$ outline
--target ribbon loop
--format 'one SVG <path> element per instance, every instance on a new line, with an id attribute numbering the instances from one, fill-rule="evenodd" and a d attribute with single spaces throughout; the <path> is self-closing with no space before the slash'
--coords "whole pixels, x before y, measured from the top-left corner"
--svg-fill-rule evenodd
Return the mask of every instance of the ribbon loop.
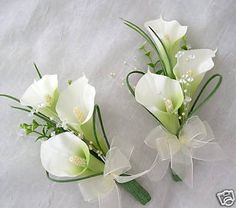
<path id="1" fill-rule="evenodd" d="M 150 147 L 156 149 L 157 153 L 159 156 L 158 167 L 153 170 L 156 173 L 158 181 L 162 178 L 168 169 L 167 162 L 171 164 L 172 169 L 188 186 L 192 187 L 193 182 L 193 164 L 192 160 L 195 159 L 206 161 L 214 161 L 218 160 L 225 159 L 225 155 L 221 148 L 217 143 L 213 141 L 215 138 L 212 130 L 208 123 L 200 120 L 198 116 L 194 116 L 187 120 L 187 121 L 180 132 L 179 137 L 175 136 L 168 132 L 160 126 L 156 127 L 147 137 L 144 142 Z"/>
<path id="2" fill-rule="evenodd" d="M 84 200 L 89 202 L 97 200 L 99 195 L 104 195 L 112 191 L 116 185 L 114 180 L 113 180 L 112 176 L 107 176 L 105 177 L 101 175 L 102 176 L 98 176 L 83 180 L 79 182 L 79 187 Z"/>
<path id="3" fill-rule="evenodd" d="M 157 157 L 150 168 L 144 171 L 137 174 L 131 175 L 123 175 L 132 168 L 129 160 L 131 153 L 132 155 L 133 148 L 126 148 L 125 154 L 116 146 L 112 146 L 109 150 L 106 155 L 106 159 L 105 163 L 104 174 L 101 176 L 93 177 L 79 182 L 79 187 L 85 201 L 90 201 L 99 200 L 99 207 L 106 208 L 110 207 L 110 202 L 115 203 L 116 208 L 120 208 L 120 203 L 118 187 L 117 188 L 116 182 L 121 183 L 125 183 L 131 181 L 148 173 L 153 169 L 156 164 Z M 116 203 L 113 201 L 119 201 Z"/>
<path id="4" fill-rule="evenodd" d="M 110 174 L 115 175 L 120 175 L 126 172 L 131 169 L 131 165 L 129 161 L 125 155 L 121 152 L 119 148 L 115 147 L 112 147 L 108 152 L 106 156 L 106 159 L 104 171 L 104 176 L 106 176 Z"/>

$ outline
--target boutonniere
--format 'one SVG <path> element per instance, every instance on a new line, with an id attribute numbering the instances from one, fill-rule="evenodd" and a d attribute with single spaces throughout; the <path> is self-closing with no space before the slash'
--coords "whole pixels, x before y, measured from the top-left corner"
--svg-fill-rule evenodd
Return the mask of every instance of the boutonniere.
<path id="1" fill-rule="evenodd" d="M 214 66 L 213 57 L 215 57 L 216 50 L 206 49 L 191 49 L 187 44 L 187 26 L 180 25 L 176 20 L 172 21 L 166 21 L 161 18 L 156 20 L 146 22 L 145 27 L 148 32 L 146 32 L 132 22 L 124 20 L 126 25 L 140 34 L 146 41 L 140 48 L 148 58 L 147 69 L 140 71 L 135 70 L 130 72 L 126 78 L 127 84 L 130 91 L 134 96 L 137 102 L 144 106 L 149 113 L 157 120 L 160 125 L 155 128 L 145 139 L 145 143 L 151 148 L 156 150 L 159 157 L 158 165 L 153 170 L 154 180 L 160 180 L 165 174 L 169 166 L 170 167 L 174 180 L 178 181 L 182 180 L 191 187 L 193 183 L 193 159 L 208 161 L 216 160 L 226 158 L 219 144 L 217 143 L 210 127 L 206 122 L 201 121 L 198 117 L 194 115 L 212 96 L 218 89 L 222 81 L 222 76 L 219 74 L 212 75 L 201 88 L 198 94 L 196 93 L 207 71 L 211 70 Z M 130 83 L 130 77 L 135 74 L 138 74 L 142 76 L 134 88 Z M 203 97 L 207 89 L 209 93 Z M 208 89 L 211 83 L 212 89 Z"/>
<path id="2" fill-rule="evenodd" d="M 40 80 L 35 80 L 26 90 L 21 99 L 5 94 L 0 94 L 0 96 L 9 98 L 20 105 L 11 107 L 28 113 L 33 117 L 31 123 L 23 123 L 19 126 L 25 131 L 26 135 L 36 135 L 36 141 L 41 141 L 40 159 L 49 179 L 55 182 L 77 182 L 83 196 L 86 201 L 90 201 L 99 200 L 100 207 L 106 207 L 108 202 L 112 202 L 113 206 L 119 208 L 120 206 L 119 190 L 118 186 L 121 186 L 143 205 L 151 200 L 150 194 L 134 179 L 142 176 L 150 171 L 155 166 L 155 161 L 149 169 L 137 174 L 130 174 L 129 171 L 132 167 L 130 161 L 130 155 L 132 152 L 132 147 L 123 149 L 119 145 L 115 144 L 110 145 L 106 135 L 99 106 L 95 102 L 95 96 L 96 92 L 94 87 L 88 83 L 88 79 L 84 76 L 74 81 L 69 81 L 67 87 L 62 92 L 58 88 L 58 84 L 57 75 L 46 75 L 42 76 L 35 64 Z"/>

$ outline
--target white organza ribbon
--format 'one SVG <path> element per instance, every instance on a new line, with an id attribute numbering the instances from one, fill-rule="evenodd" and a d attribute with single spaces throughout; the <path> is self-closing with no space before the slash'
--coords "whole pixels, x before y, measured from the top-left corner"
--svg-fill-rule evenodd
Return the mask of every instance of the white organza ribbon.
<path id="1" fill-rule="evenodd" d="M 121 183 L 125 183 L 129 181 L 133 180 L 146 174 L 153 169 L 156 164 L 157 158 L 153 163 L 150 168 L 144 171 L 134 175 L 124 176 L 121 175 L 125 173 L 131 169 L 131 165 L 129 160 L 133 150 L 131 147 L 126 154 L 117 147 L 113 145 L 107 153 L 106 157 L 104 173 L 103 175 L 90 178 L 79 182 L 79 187 L 85 201 L 91 202 L 92 201 L 99 200 L 99 207 L 106 208 L 110 208 L 111 206 L 114 208 L 119 208 L 121 207 L 120 203 L 120 199 L 119 192 L 116 182 Z"/>
<path id="2" fill-rule="evenodd" d="M 210 127 L 206 122 L 202 122 L 197 116 L 193 116 L 186 122 L 181 131 L 178 137 L 167 132 L 163 127 L 159 126 L 152 130 L 151 132 L 145 140 L 145 144 L 152 148 L 157 150 L 158 154 L 158 158 L 157 165 L 149 174 L 150 178 L 157 181 L 161 179 L 166 173 L 170 163 L 172 169 L 182 180 L 186 184 L 191 187 L 193 186 L 193 159 L 205 161 L 215 161 L 225 159 L 226 157 L 220 146 L 217 142 L 213 141 L 215 138 L 212 131 Z"/>

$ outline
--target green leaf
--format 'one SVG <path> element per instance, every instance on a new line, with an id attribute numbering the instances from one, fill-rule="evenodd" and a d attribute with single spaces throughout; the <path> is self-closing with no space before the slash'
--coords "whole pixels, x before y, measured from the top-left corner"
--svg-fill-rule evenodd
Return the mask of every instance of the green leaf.
<path id="1" fill-rule="evenodd" d="M 32 130 L 30 129 L 25 129 L 26 136 L 27 135 L 28 135 L 32 133 Z"/>
<path id="2" fill-rule="evenodd" d="M 141 71 L 132 71 L 128 73 L 126 77 L 126 83 L 130 92 L 133 96 L 135 96 L 135 92 L 133 88 L 130 83 L 129 79 L 131 75 L 138 74 L 144 75 L 145 73 Z"/>
<path id="3" fill-rule="evenodd" d="M 100 108 L 97 104 L 94 106 L 93 119 L 92 121 L 93 125 L 93 132 L 95 139 L 96 142 L 98 146 L 103 153 L 106 153 L 108 148 L 109 149 L 110 149 L 110 145 L 107 138 L 103 122 L 101 114 Z M 101 145 L 98 137 L 96 121 L 97 120 L 96 118 L 98 117 L 99 122 L 101 130 L 102 130 L 103 137 L 105 141 L 106 145 L 105 149 L 102 148 L 103 145 L 102 144 Z"/>
<path id="4" fill-rule="evenodd" d="M 161 47 L 157 47 L 158 52 L 159 56 L 159 58 L 163 63 L 164 67 L 166 71 L 166 75 L 170 77 L 170 78 L 174 78 L 174 75 L 172 69 L 170 58 L 167 52 L 167 50 L 165 46 L 160 38 L 154 30 L 149 26 L 149 28 L 156 37 L 162 47 L 161 49 Z"/>
<path id="5" fill-rule="evenodd" d="M 140 50 L 144 50 L 145 49 L 146 41 L 139 47 Z"/>
<path id="6" fill-rule="evenodd" d="M 64 132 L 66 131 L 62 128 L 57 128 L 56 127 L 55 132 L 56 135 Z"/>
<path id="7" fill-rule="evenodd" d="M 39 127 L 39 125 L 36 120 L 33 119 L 32 126 L 32 131 L 33 131 Z"/>
<path id="8" fill-rule="evenodd" d="M 204 85 L 200 91 L 193 104 L 189 112 L 188 118 L 189 117 L 191 117 L 191 115 L 201 108 L 216 92 L 220 86 L 223 78 L 222 75 L 218 74 L 215 74 L 211 76 Z M 213 89 L 202 102 L 198 104 L 198 103 L 200 99 L 201 98 L 203 93 L 208 86 L 215 78 L 218 78 L 218 80 Z M 196 106 L 197 103 L 198 105 Z"/>
<path id="9" fill-rule="evenodd" d="M 22 123 L 21 125 L 20 123 L 20 128 L 25 129 L 27 129 L 28 124 L 24 123 Z"/>
<path id="10" fill-rule="evenodd" d="M 158 74 L 162 74 L 163 72 L 163 70 L 159 70 L 155 73 Z"/>
<path id="11" fill-rule="evenodd" d="M 189 50 L 188 49 L 187 45 L 183 45 L 181 48 L 181 49 L 185 50 Z"/>
<path id="12" fill-rule="evenodd" d="M 151 55 L 151 51 L 147 51 L 146 53 L 145 51 L 145 55 L 148 57 L 152 56 Z"/>
<path id="13" fill-rule="evenodd" d="M 42 76 L 36 64 L 34 62 L 33 64 L 38 75 L 41 80 Z"/>
<path id="14" fill-rule="evenodd" d="M 52 123 L 48 122 L 47 123 L 47 128 L 50 129 L 54 128 L 55 127 Z"/>
<path id="15" fill-rule="evenodd" d="M 150 68 L 155 68 L 156 64 L 152 63 L 148 63 L 148 66 L 152 67 Z"/>
<path id="16" fill-rule="evenodd" d="M 149 36 L 147 33 L 146 33 L 139 27 L 133 23 L 129 21 L 122 19 L 123 20 L 125 25 L 126 25 L 138 33 L 147 41 L 157 54 L 158 58 L 159 56 L 160 62 L 164 71 L 164 74 L 167 75 L 167 72 L 165 66 L 163 62 L 163 60 L 161 60 L 160 53 L 157 47 L 156 48 L 156 44 L 153 41 Z"/>
<path id="17" fill-rule="evenodd" d="M 129 193 L 138 201 L 143 205 L 147 204 L 151 199 L 151 197 L 149 193 L 135 180 L 130 181 L 125 183 L 119 183 L 120 187 L 121 186 Z"/>
<path id="18" fill-rule="evenodd" d="M 22 123 L 21 125 L 20 123 L 20 128 L 22 128 L 27 136 L 28 135 L 31 133 L 32 133 L 33 129 L 32 131 L 32 126 L 26 123 Z"/>
<path id="19" fill-rule="evenodd" d="M 50 175 L 46 170 L 46 175 L 48 179 L 54 182 L 63 183 L 74 182 L 83 180 L 94 177 L 99 176 L 104 174 L 102 173 L 95 174 L 93 175 L 85 176 L 77 178 L 60 179 L 58 179 L 54 177 L 50 176 Z"/>
<path id="20" fill-rule="evenodd" d="M 9 99 L 13 100 L 19 103 L 20 103 L 20 100 L 17 98 L 13 96 L 6 94 L 0 94 L 0 97 L 5 97 Z"/>

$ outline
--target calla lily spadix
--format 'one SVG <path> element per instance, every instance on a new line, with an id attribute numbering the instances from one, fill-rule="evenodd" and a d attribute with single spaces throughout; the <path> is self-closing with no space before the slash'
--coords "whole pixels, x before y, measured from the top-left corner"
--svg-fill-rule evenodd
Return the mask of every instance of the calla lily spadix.
<path id="1" fill-rule="evenodd" d="M 189 186 L 192 187 L 193 183 L 193 159 L 205 161 L 215 161 L 225 159 L 226 157 L 223 151 L 218 143 L 213 140 L 216 140 L 210 127 L 206 122 L 203 122 L 196 116 L 189 118 L 185 124 L 178 137 L 170 133 L 164 129 L 160 126 L 159 126 L 152 130 L 145 140 L 146 145 L 151 148 L 156 150 L 159 156 L 159 163 L 153 171 L 152 175 L 156 181 L 160 180 L 164 176 L 168 169 L 170 162 L 172 170 Z"/>
<path id="2" fill-rule="evenodd" d="M 192 97 L 197 88 L 201 82 L 206 72 L 210 70 L 214 67 L 214 63 L 212 59 L 215 55 L 216 51 L 215 51 L 208 49 L 193 49 L 195 50 L 191 50 L 179 51 L 176 55 L 177 59 L 177 63 L 174 68 L 173 71 L 176 77 L 180 82 L 182 87 L 185 88 L 188 93 L 188 96 Z"/>
<path id="3" fill-rule="evenodd" d="M 60 177 L 69 177 L 82 176 L 86 176 L 94 174 L 103 173 L 104 165 L 101 161 L 97 159 L 92 155 L 90 154 L 89 149 L 85 142 L 78 137 L 73 134 L 69 132 L 66 132 L 55 136 L 47 140 L 42 142 L 40 155 L 42 164 L 45 170 L 46 170 L 51 174 Z"/>
<path id="4" fill-rule="evenodd" d="M 27 89 L 20 100 L 20 103 L 24 106 L 31 106 L 34 110 L 39 111 L 46 115 L 46 116 L 54 118 L 57 117 L 55 110 L 55 106 L 58 98 L 58 82 L 57 75 L 44 75 L 40 80 L 36 81 L 27 88 Z"/>
<path id="5" fill-rule="evenodd" d="M 164 63 L 165 66 L 167 70 L 168 75 L 171 77 L 173 76 L 172 71 L 172 67 L 175 65 L 176 61 L 175 54 L 179 51 L 181 46 L 181 42 L 185 36 L 187 31 L 187 26 L 183 26 L 179 24 L 176 20 L 170 21 L 165 21 L 162 17 L 156 20 L 152 20 L 145 23 L 145 27 L 149 32 L 156 44 L 159 51 L 160 57 Z"/>
<path id="6" fill-rule="evenodd" d="M 176 134 L 179 127 L 180 127 L 177 112 L 179 108 L 180 108 L 182 104 L 184 99 L 182 90 L 180 85 L 178 81 L 165 76 L 152 73 L 149 70 L 138 82 L 135 89 L 135 100 L 144 106 L 157 117 L 167 130 L 174 134 Z"/>

